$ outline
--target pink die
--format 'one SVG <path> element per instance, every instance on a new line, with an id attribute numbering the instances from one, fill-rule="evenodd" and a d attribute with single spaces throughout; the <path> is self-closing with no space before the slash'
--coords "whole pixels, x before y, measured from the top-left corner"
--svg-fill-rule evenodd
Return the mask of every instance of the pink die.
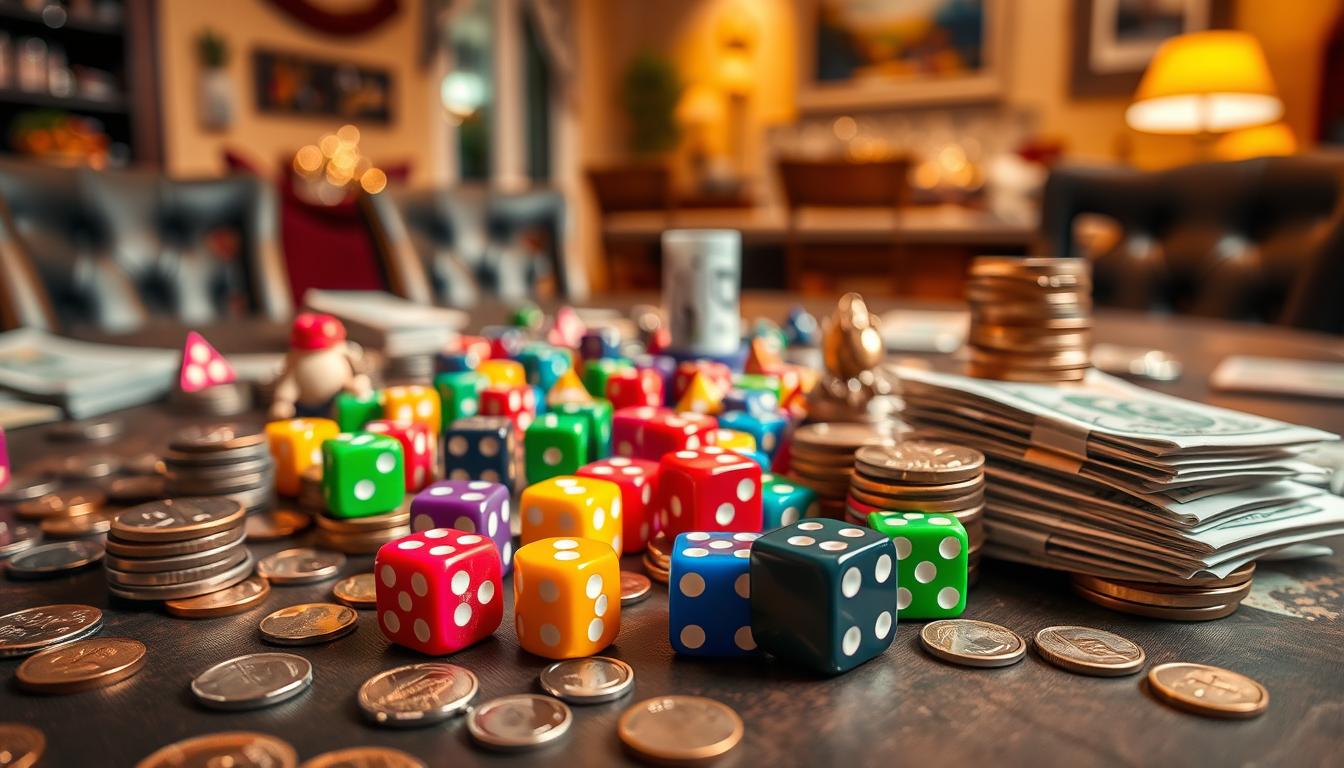
<path id="1" fill-rule="evenodd" d="M 669 402 L 679 402 L 697 373 L 704 376 L 708 383 L 712 384 L 718 391 L 727 392 L 732 388 L 732 371 L 726 364 L 708 360 L 693 360 L 680 363 L 673 378 L 673 399 Z"/>
<path id="2" fill-rule="evenodd" d="M 606 391 L 607 398 L 615 409 L 642 406 L 660 406 L 663 401 L 664 391 L 662 377 L 653 369 L 622 369 L 612 374 L 607 380 Z"/>
<path id="3" fill-rule="evenodd" d="M 537 404 L 534 390 L 528 385 L 513 387 L 494 386 L 485 388 L 480 395 L 480 414 L 484 416 L 499 416 L 508 417 L 514 424 L 516 433 L 523 434 L 535 419 L 537 414 Z"/>
<path id="4" fill-rule="evenodd" d="M 461 650 L 491 635 L 501 622 L 503 611 L 501 560 L 497 547 L 486 537 L 446 528 L 434 528 L 389 542 L 379 549 L 374 562 L 378 626 L 390 641 L 429 655 L 441 655 Z"/>
<path id="5" fill-rule="evenodd" d="M 613 414 L 612 447 L 614 455 L 657 461 L 670 452 L 685 449 L 698 449 L 713 442 L 718 425 L 715 417 L 693 413 L 678 413 L 666 408 L 638 407 L 621 409 Z"/>
<path id="6" fill-rule="evenodd" d="M 421 489 L 433 479 L 433 471 L 436 464 L 436 441 L 425 425 L 409 422 L 380 419 L 367 422 L 364 431 L 394 437 L 402 444 L 404 457 L 405 483 L 405 491 L 413 493 Z"/>
<path id="7" fill-rule="evenodd" d="M 670 540 L 680 533 L 697 531 L 712 532 L 731 531 L 760 532 L 762 525 L 762 470 L 755 461 L 738 453 L 713 446 L 699 450 L 680 450 L 665 455 L 661 461 L 658 486 L 658 505 L 661 527 Z"/>
<path id="8" fill-rule="evenodd" d="M 622 553 L 632 553 L 644 550 L 651 534 L 657 530 L 654 526 L 653 502 L 657 495 L 657 487 L 660 465 L 655 462 L 624 457 L 615 457 L 590 463 L 580 468 L 575 473 L 579 476 L 609 480 L 620 487 L 622 502 Z"/>

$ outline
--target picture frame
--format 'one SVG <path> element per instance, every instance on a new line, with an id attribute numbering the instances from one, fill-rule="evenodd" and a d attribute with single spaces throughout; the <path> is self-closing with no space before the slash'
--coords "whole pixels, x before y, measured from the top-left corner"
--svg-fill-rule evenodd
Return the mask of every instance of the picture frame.
<path id="1" fill-rule="evenodd" d="M 1006 17 L 1010 5 L 1002 0 L 798 0 L 800 68 L 798 106 L 803 112 L 829 112 L 995 100 L 1004 94 L 1007 57 Z"/>
<path id="2" fill-rule="evenodd" d="M 1162 42 L 1175 35 L 1229 26 L 1232 0 L 1073 0 L 1070 94 L 1075 98 L 1130 96 L 1136 89 L 1149 62 Z"/>
<path id="3" fill-rule="evenodd" d="M 346 62 L 332 61 L 299 54 L 257 48 L 252 54 L 255 105 L 258 112 L 263 114 L 357 121 L 363 124 L 391 124 L 394 118 L 393 105 L 395 100 L 394 77 L 389 69 Z"/>

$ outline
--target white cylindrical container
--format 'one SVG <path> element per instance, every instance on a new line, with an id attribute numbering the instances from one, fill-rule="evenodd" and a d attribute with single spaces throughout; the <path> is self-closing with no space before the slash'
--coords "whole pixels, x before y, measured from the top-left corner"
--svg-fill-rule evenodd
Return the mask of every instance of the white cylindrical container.
<path id="1" fill-rule="evenodd" d="M 720 356 L 735 354 L 740 348 L 741 233 L 734 230 L 667 230 L 662 235 L 662 290 L 671 341 L 670 349 L 678 352 Z"/>

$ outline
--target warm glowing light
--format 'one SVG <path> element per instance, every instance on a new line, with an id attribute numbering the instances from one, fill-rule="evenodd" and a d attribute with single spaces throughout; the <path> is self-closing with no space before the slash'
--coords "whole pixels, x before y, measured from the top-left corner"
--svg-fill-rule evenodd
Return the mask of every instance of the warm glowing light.
<path id="1" fill-rule="evenodd" d="M 852 140 L 857 136 L 858 130 L 857 122 L 852 116 L 844 115 L 836 118 L 833 122 L 832 127 L 833 132 L 837 139 L 843 142 L 848 142 Z"/>
<path id="2" fill-rule="evenodd" d="M 1131 105 L 1126 112 L 1126 121 L 1134 129 L 1150 133 L 1173 134 L 1221 133 L 1277 121 L 1283 113 L 1283 107 L 1262 50 L 1256 39 L 1248 33 L 1226 30 L 1216 30 L 1178 36 L 1163 43 L 1145 73 Z"/>
<path id="3" fill-rule="evenodd" d="M 360 178 L 360 184 L 364 191 L 370 194 L 376 194 L 382 191 L 387 185 L 387 179 L 386 175 L 382 170 L 375 167 L 370 167 Z"/>
<path id="4" fill-rule="evenodd" d="M 347 124 L 338 129 L 336 135 L 341 142 L 350 145 L 357 144 L 360 140 L 360 130 L 354 125 Z"/>
<path id="5" fill-rule="evenodd" d="M 340 146 L 340 141 L 334 134 L 328 134 L 321 138 L 318 145 L 322 154 L 329 159 L 333 155 Z"/>
<path id="6" fill-rule="evenodd" d="M 321 152 L 317 146 L 313 145 L 308 145 L 301 148 L 296 154 L 294 160 L 294 167 L 300 174 L 309 175 L 316 173 L 320 168 L 323 161 L 323 157 Z"/>

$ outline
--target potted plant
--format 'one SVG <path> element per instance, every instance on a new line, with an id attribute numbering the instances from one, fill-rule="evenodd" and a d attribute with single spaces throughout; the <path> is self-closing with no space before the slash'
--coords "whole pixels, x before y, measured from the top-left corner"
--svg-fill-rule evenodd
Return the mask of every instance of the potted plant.
<path id="1" fill-rule="evenodd" d="M 633 60 L 626 71 L 622 91 L 622 103 L 629 119 L 631 148 L 635 154 L 646 157 L 660 155 L 674 148 L 679 140 L 679 127 L 674 114 L 682 91 L 682 83 L 674 65 L 664 57 L 645 51 Z"/>
<path id="2" fill-rule="evenodd" d="M 197 55 L 200 66 L 199 78 L 198 115 L 202 127 L 208 130 L 225 130 L 233 122 L 234 108 L 234 88 L 227 69 L 229 54 L 228 44 L 221 35 L 206 27 L 196 38 Z"/>

